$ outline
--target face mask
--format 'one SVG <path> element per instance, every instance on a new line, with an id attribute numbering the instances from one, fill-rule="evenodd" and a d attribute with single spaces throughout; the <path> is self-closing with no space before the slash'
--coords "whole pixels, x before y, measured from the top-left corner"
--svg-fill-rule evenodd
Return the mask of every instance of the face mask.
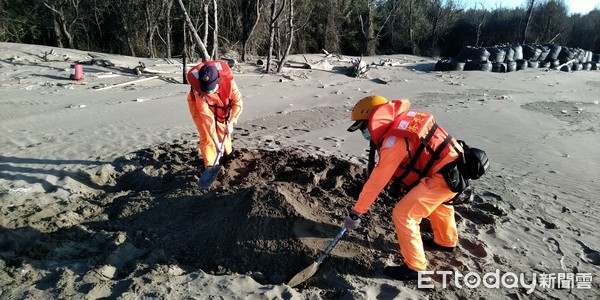
<path id="1" fill-rule="evenodd" d="M 361 129 L 362 134 L 365 139 L 367 140 L 371 140 L 371 135 L 369 130 L 367 129 L 369 128 L 363 128 L 365 129 Z"/>
<path id="2" fill-rule="evenodd" d="M 215 88 L 206 92 L 207 94 L 211 94 L 216 92 L 218 88 L 218 84 Z"/>

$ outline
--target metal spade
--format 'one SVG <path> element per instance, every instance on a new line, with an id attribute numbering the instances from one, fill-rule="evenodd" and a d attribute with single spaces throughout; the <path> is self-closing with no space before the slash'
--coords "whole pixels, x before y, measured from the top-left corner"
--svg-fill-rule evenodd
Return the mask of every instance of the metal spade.
<path id="1" fill-rule="evenodd" d="M 303 270 L 297 274 L 288 282 L 288 286 L 293 287 L 305 281 L 311 277 L 317 272 L 320 265 L 328 254 L 334 247 L 348 229 L 344 226 L 337 235 L 330 243 L 325 250 L 322 255 L 320 255 L 316 261 L 308 267 Z"/>
<path id="2" fill-rule="evenodd" d="M 212 184 L 216 179 L 220 171 L 221 167 L 219 164 L 219 161 L 221 157 L 224 150 L 224 149 L 221 149 L 216 157 L 215 161 L 214 161 L 213 165 L 205 169 L 203 173 L 201 175 L 198 181 L 198 186 L 199 190 L 204 190 L 210 187 Z M 224 144 L 223 147 L 224 148 Z"/>

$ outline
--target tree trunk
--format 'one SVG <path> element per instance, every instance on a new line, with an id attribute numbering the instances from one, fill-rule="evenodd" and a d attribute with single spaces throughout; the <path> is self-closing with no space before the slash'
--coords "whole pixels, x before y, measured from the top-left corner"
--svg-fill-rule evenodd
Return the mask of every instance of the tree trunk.
<path id="1" fill-rule="evenodd" d="M 279 1 L 277 0 L 272 0 L 271 7 L 271 15 L 269 25 L 269 43 L 266 68 L 266 73 L 270 73 L 270 66 L 274 44 L 275 30 L 277 21 L 283 10 L 286 4 L 286 0 L 283 0 L 283 3 L 277 12 L 277 5 Z"/>
<path id="2" fill-rule="evenodd" d="M 332 12 L 332 16 L 327 18 L 326 19 L 324 38 L 323 43 L 323 47 L 331 53 L 340 53 L 340 33 L 338 27 L 339 22 L 341 21 L 340 10 L 336 0 L 328 0 L 328 4 L 327 8 Z"/>
<path id="3" fill-rule="evenodd" d="M 131 33 L 129 31 L 129 27 L 127 23 L 127 21 L 124 14 L 121 14 L 122 21 L 124 33 L 125 33 L 126 37 L 127 46 L 128 46 L 130 53 L 131 56 L 136 56 L 136 53 L 134 45 L 131 37 Z"/>
<path id="4" fill-rule="evenodd" d="M 155 57 L 154 38 L 154 34 L 156 19 L 152 12 L 155 8 L 151 7 L 152 2 L 146 2 L 145 7 L 145 11 L 146 21 L 145 19 L 146 27 L 146 41 L 147 57 Z"/>
<path id="5" fill-rule="evenodd" d="M 75 48 L 74 44 L 73 37 L 68 28 L 67 25 L 66 19 L 64 18 L 64 14 L 63 14 L 59 16 L 59 18 L 61 26 L 61 32 L 62 30 L 64 36 L 67 40 L 68 46 L 69 48 L 74 49 Z"/>
<path id="6" fill-rule="evenodd" d="M 432 56 L 435 51 L 437 44 L 438 25 L 441 17 L 441 5 L 442 5 L 440 0 L 436 0 L 433 2 L 434 8 L 433 18 L 431 21 L 431 28 L 430 39 L 431 37 L 430 51 L 429 55 Z"/>
<path id="7" fill-rule="evenodd" d="M 374 13 L 371 1 L 368 2 L 367 18 L 367 22 L 368 24 L 366 30 L 367 30 L 366 39 L 366 45 L 365 54 L 369 56 L 374 55 L 375 51 L 376 39 L 374 35 Z"/>
<path id="8" fill-rule="evenodd" d="M 197 46 L 201 52 L 203 56 L 203 62 L 210 60 L 210 57 L 205 46 L 205 45 L 200 38 L 186 10 L 182 0 L 178 0 L 178 2 L 183 13 L 188 27 L 192 33 L 195 40 Z"/>
<path id="9" fill-rule="evenodd" d="M 203 1 L 204 20 L 204 32 L 203 41 L 205 45 L 208 45 L 208 39 L 210 26 L 209 25 L 209 5 L 208 3 Z"/>
<path id="10" fill-rule="evenodd" d="M 172 55 L 172 51 L 171 53 L 172 48 L 171 44 L 172 36 L 171 38 L 172 27 L 170 14 L 172 7 L 173 1 L 171 0 L 166 0 L 166 22 L 165 20 L 166 25 L 165 27 L 166 35 L 165 33 L 166 39 L 166 57 L 171 59 Z"/>
<path id="11" fill-rule="evenodd" d="M 274 51 L 276 54 L 275 58 L 280 59 L 282 54 L 281 53 L 282 44 L 280 28 L 279 23 L 276 27 L 276 31 L 274 47 Z"/>
<path id="12" fill-rule="evenodd" d="M 535 4 L 535 0 L 528 0 L 527 2 L 528 8 L 527 6 L 527 11 L 525 23 L 523 27 L 523 30 L 521 34 L 521 44 L 525 44 L 527 33 L 532 16 L 534 4 Z"/>
<path id="13" fill-rule="evenodd" d="M 247 47 L 250 39 L 260 19 L 260 5 L 261 1 L 260 0 L 256 0 L 255 15 L 256 17 L 253 23 L 249 28 L 249 30 L 245 31 L 244 34 L 245 34 L 243 39 L 242 48 L 241 60 L 245 62 L 246 61 Z M 244 28 L 247 28 L 247 24 L 244 24 Z"/>
<path id="14" fill-rule="evenodd" d="M 68 25 L 63 8 L 66 2 L 61 2 L 57 8 L 54 3 L 51 6 L 47 1 L 43 1 L 43 3 L 47 8 L 51 10 L 54 16 L 55 28 L 55 33 L 57 28 L 60 33 L 59 37 L 57 35 L 57 40 L 62 38 L 66 39 L 68 47 L 72 49 L 74 48 L 73 38 Z M 75 9 L 77 8 L 74 3 Z M 62 46 L 62 41 L 60 43 Z"/>
<path id="15" fill-rule="evenodd" d="M 186 56 L 187 50 L 187 39 L 186 24 L 183 24 L 183 45 L 182 50 L 183 48 L 182 55 L 182 65 L 183 63 L 182 73 L 183 83 L 186 84 L 188 83 L 187 78 L 187 54 Z"/>
<path id="16" fill-rule="evenodd" d="M 58 17 L 54 16 L 53 21 L 53 26 L 54 32 L 56 39 L 56 43 L 57 47 L 62 48 L 64 48 L 64 46 L 62 42 L 62 35 L 60 30 L 60 26 L 57 20 L 57 18 Z"/>
<path id="17" fill-rule="evenodd" d="M 456 12 L 454 0 L 447 0 L 443 3 L 442 0 L 434 0 L 432 4 L 432 20 L 431 18 L 432 27 L 430 36 L 431 40 L 430 51 L 430 56 L 434 56 L 438 50 L 437 45 L 438 39 L 444 34 L 445 34 L 451 25 L 452 14 Z"/>
<path id="18" fill-rule="evenodd" d="M 288 27 L 289 27 L 288 42 L 286 49 L 281 58 L 278 65 L 277 72 L 278 73 L 280 73 L 284 64 L 285 64 L 293 43 L 293 37 L 295 32 L 293 20 L 294 16 L 294 0 L 290 0 L 289 6 Z"/>
<path id="19" fill-rule="evenodd" d="M 214 21 L 213 40 L 213 46 L 212 55 L 213 59 L 217 59 L 219 56 L 218 52 L 219 48 L 218 36 L 219 32 L 218 15 L 218 5 L 217 0 L 213 0 L 213 17 Z"/>
<path id="20" fill-rule="evenodd" d="M 418 50 L 418 45 L 416 42 L 414 34 L 414 25 L 415 27 L 414 20 L 414 6 L 415 4 L 413 0 L 409 0 L 409 18 L 408 22 L 409 22 L 408 30 L 408 34 L 411 46 L 412 46 L 412 53 L 413 55 L 417 55 L 419 51 Z"/>

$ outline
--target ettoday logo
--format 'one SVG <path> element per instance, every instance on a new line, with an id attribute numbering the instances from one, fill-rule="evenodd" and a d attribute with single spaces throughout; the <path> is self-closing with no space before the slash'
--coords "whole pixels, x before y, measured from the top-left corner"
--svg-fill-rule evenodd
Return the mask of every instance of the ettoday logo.
<path id="1" fill-rule="evenodd" d="M 420 271 L 418 275 L 418 288 L 434 288 L 433 280 L 429 275 L 436 274 L 442 276 L 442 288 L 447 288 L 449 283 L 458 288 L 467 288 L 474 289 L 482 286 L 491 289 L 497 289 L 504 288 L 508 289 L 519 288 L 524 288 L 530 294 L 538 287 L 549 289 L 550 288 L 566 289 L 570 288 L 585 289 L 591 289 L 592 277 L 592 273 L 543 273 L 539 274 L 535 273 L 528 275 L 521 273 L 517 274 L 512 272 L 507 272 L 503 273 L 497 268 L 494 272 L 489 272 L 482 275 L 475 272 L 471 272 L 464 274 L 458 271 Z"/>

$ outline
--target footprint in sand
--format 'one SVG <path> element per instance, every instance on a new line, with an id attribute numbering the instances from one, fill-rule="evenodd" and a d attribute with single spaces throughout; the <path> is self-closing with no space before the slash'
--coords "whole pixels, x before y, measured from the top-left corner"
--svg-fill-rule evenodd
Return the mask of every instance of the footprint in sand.
<path id="1" fill-rule="evenodd" d="M 382 284 L 379 291 L 378 292 L 377 298 L 380 299 L 385 299 L 383 298 L 391 299 L 395 299 L 401 292 L 399 288 L 395 286 L 387 284 Z"/>
<path id="2" fill-rule="evenodd" d="M 334 147 L 338 148 L 342 145 L 341 144 L 346 140 L 342 138 L 330 137 L 323 137 L 323 140 L 328 141 L 332 141 L 334 143 Z"/>
<path id="3" fill-rule="evenodd" d="M 540 217 L 538 217 L 538 220 L 541 222 L 545 229 L 557 229 L 558 227 L 555 223 L 549 222 L 544 219 Z"/>
<path id="4" fill-rule="evenodd" d="M 552 238 L 549 238 L 545 239 L 545 241 L 548 245 L 549 250 L 553 252 L 558 254 L 563 255 L 563 253 L 560 247 L 560 245 L 558 241 L 556 239 Z"/>
<path id="5" fill-rule="evenodd" d="M 484 203 L 478 204 L 474 203 L 469 207 L 457 207 L 456 210 L 464 219 L 467 219 L 475 224 L 480 225 L 486 225 L 495 224 L 496 220 L 500 217 L 507 215 L 506 211 L 498 206 L 493 204 L 488 203 Z"/>
<path id="6" fill-rule="evenodd" d="M 576 241 L 582 246 L 582 250 L 583 254 L 581 254 L 580 258 L 586 262 L 599 266 L 600 264 L 600 252 L 597 251 L 590 248 L 582 242 L 580 241 Z"/>
<path id="7" fill-rule="evenodd" d="M 462 249 L 466 250 L 466 251 L 472 255 L 477 257 L 482 258 L 487 256 L 487 252 L 483 246 L 466 239 L 459 239 L 459 243 Z"/>
<path id="8" fill-rule="evenodd" d="M 504 199 L 501 196 L 491 192 L 487 191 L 486 191 L 482 193 L 482 196 L 487 197 L 494 198 L 496 200 L 501 201 Z"/>

